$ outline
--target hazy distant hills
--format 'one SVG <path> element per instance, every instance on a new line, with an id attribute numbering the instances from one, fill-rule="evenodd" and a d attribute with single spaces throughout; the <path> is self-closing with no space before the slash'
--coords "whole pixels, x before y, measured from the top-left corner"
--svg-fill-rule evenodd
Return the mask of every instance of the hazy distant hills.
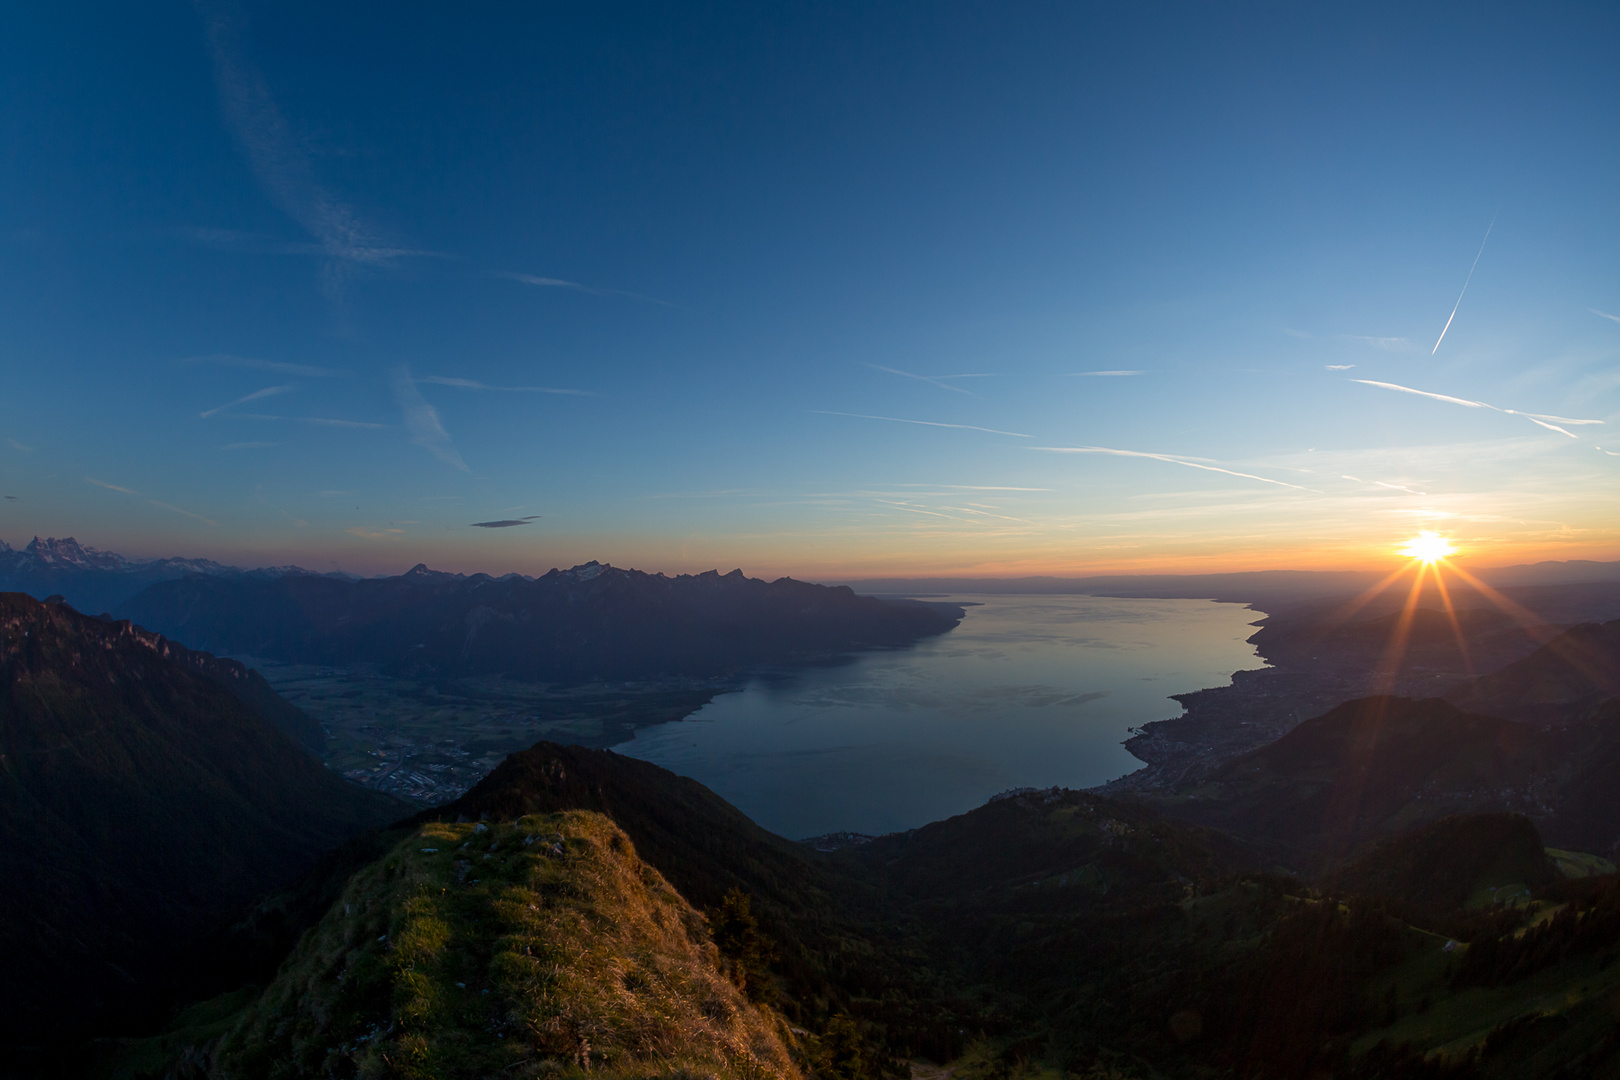
<path id="1" fill-rule="evenodd" d="M 1578 704 L 1594 705 L 1603 699 L 1620 695 L 1620 619 L 1602 624 L 1588 623 L 1572 627 L 1529 656 L 1488 675 L 1475 678 L 1447 695 L 1449 699 L 1469 707 L 1519 719 L 1545 716 Z"/>
<path id="2" fill-rule="evenodd" d="M 88 1028 L 162 1001 L 150 991 L 176 961 L 178 947 L 211 931 L 265 891 L 279 886 L 345 837 L 399 816 L 400 804 L 337 778 L 277 726 L 270 691 L 237 665 L 191 652 L 124 622 L 110 623 L 15 593 L 0 594 L 0 883 L 0 972 L 0 1026 L 21 1039 Z"/>
<path id="3" fill-rule="evenodd" d="M 923 593 L 1062 594 L 1155 598 L 1204 598 L 1253 604 L 1259 607 L 1355 594 L 1379 582 L 1388 571 L 1307 571 L 1271 570 L 1207 574 L 1106 575 L 1079 577 L 1034 576 L 1019 578 L 961 578 L 957 577 L 854 579 L 842 582 L 862 592 L 919 595 Z M 1568 560 L 1476 570 L 1479 580 L 1495 588 L 1620 582 L 1620 561 Z"/>
<path id="4" fill-rule="evenodd" d="M 1144 800 L 1179 816 L 1258 842 L 1275 844 L 1292 865 L 1311 866 L 1345 855 L 1359 845 L 1457 813 L 1515 812 L 1529 815 L 1553 844 L 1608 855 L 1620 850 L 1620 749 L 1620 701 L 1613 700 L 1570 715 L 1560 725 L 1536 725 L 1466 712 L 1440 699 L 1369 698 L 1347 703 L 1322 716 L 1305 721 L 1278 740 L 1227 764 L 1201 782 Z"/>
<path id="5" fill-rule="evenodd" d="M 1271 618 L 1249 640 L 1271 664 L 1284 667 L 1367 671 L 1387 668 L 1397 662 L 1401 668 L 1445 671 L 1490 670 L 1524 657 L 1556 635 L 1558 627 L 1526 622 L 1496 609 L 1468 608 L 1453 613 L 1421 607 L 1409 614 L 1398 612 L 1347 621 L 1328 618 L 1313 625 L 1296 618 Z"/>
<path id="6" fill-rule="evenodd" d="M 213 651 L 319 664 L 372 664 L 390 672 L 454 676 L 503 675 L 527 680 L 568 682 L 725 674 L 756 665 L 804 661 L 868 646 L 903 645 L 953 628 L 962 616 L 959 608 L 856 596 L 852 591 L 784 579 L 771 582 L 746 577 L 739 571 L 668 577 L 592 563 L 535 577 L 447 574 L 419 566 L 400 576 L 355 580 L 303 574 L 192 576 L 153 585 L 118 609 L 139 624 Z"/>

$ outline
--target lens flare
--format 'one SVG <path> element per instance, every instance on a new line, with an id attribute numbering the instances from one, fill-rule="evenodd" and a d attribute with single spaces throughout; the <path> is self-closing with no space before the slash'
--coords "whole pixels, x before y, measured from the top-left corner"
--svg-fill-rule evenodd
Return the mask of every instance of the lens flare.
<path id="1" fill-rule="evenodd" d="M 1422 530 L 1417 536 L 1407 540 L 1400 549 L 1401 554 L 1427 564 L 1433 564 L 1455 553 L 1456 549 L 1447 538 L 1432 530 Z"/>

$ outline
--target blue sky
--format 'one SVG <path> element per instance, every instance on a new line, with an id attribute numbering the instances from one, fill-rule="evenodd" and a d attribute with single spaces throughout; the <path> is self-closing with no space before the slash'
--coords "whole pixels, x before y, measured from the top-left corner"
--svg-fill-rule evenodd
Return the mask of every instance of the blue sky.
<path id="1" fill-rule="evenodd" d="M 1418 527 L 1448 532 L 1479 566 L 1538 558 L 1620 558 L 1620 131 L 1620 13 L 1608 5 L 1085 5 L 1071 4 L 349 5 L 13 5 L 0 19 L 0 539 L 59 534 L 123 552 L 384 572 L 413 565 L 533 572 L 594 558 L 665 571 L 729 568 L 801 576 L 1373 566 Z"/>

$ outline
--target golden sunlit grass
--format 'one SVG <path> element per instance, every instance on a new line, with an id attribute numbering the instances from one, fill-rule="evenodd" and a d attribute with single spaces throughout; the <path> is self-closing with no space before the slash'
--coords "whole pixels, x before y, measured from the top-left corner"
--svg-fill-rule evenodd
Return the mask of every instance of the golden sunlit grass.
<path id="1" fill-rule="evenodd" d="M 1431 565 L 1455 553 L 1456 549 L 1447 538 L 1432 530 L 1421 530 L 1417 536 L 1407 540 L 1399 550 L 1401 554 Z"/>
<path id="2" fill-rule="evenodd" d="M 225 1038 L 218 1053 L 222 1071 L 233 1077 L 262 1078 L 326 1075 L 433 1080 L 498 1077 L 514 1080 L 647 1080 L 658 1076 L 724 1080 L 802 1080 L 782 1017 L 748 1001 L 722 970 L 707 922 L 637 855 L 627 837 L 604 815 L 578 811 L 525 817 L 508 824 L 429 824 L 349 880 L 341 899 L 301 941 L 268 988 Z"/>

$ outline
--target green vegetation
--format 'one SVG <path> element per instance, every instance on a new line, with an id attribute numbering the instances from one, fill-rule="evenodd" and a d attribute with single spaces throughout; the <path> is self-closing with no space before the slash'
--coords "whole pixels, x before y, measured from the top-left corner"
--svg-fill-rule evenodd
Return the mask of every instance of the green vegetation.
<path id="1" fill-rule="evenodd" d="M 221 1076 L 279 1078 L 337 1075 L 449 1078 L 493 1075 L 706 1076 L 759 1080 L 796 1076 L 784 1023 L 750 1003 L 726 975 L 704 919 L 639 858 L 623 833 L 599 814 L 573 812 L 526 817 L 507 825 L 429 824 L 354 877 L 336 905 L 304 940 L 263 995 L 226 1037 L 217 1059 Z"/>
<path id="2" fill-rule="evenodd" d="M 1593 876 L 1616 874 L 1618 868 L 1612 861 L 1595 855 L 1552 848 L 1546 848 L 1546 855 L 1552 862 L 1555 869 L 1566 878 L 1581 878 Z"/>
<path id="3" fill-rule="evenodd" d="M 752 915 L 750 897 L 739 888 L 733 887 L 724 897 L 718 909 L 711 914 L 714 938 L 725 972 L 735 985 L 755 1001 L 766 1000 L 769 996 L 769 965 L 776 957 L 773 944 L 758 928 L 758 920 Z"/>

